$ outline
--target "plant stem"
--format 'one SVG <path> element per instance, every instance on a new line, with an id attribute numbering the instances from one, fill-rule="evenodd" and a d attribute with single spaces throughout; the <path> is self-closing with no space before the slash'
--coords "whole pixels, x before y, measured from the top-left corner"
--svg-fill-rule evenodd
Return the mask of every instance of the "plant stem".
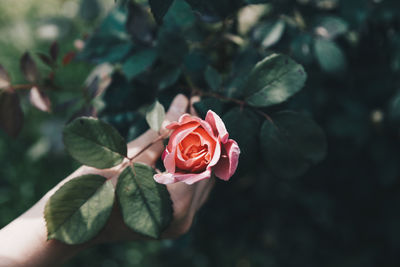
<path id="1" fill-rule="evenodd" d="M 169 135 L 169 131 L 168 131 L 161 135 L 160 135 L 150 143 L 147 145 L 142 149 L 135 155 L 132 157 L 128 158 L 131 164 L 135 158 L 136 158 L 149 148 L 156 143 L 164 139 Z"/>

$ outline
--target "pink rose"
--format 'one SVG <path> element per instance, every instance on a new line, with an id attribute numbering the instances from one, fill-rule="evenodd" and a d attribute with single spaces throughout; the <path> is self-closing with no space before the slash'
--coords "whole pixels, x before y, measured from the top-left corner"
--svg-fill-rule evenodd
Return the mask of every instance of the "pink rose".
<path id="1" fill-rule="evenodd" d="M 153 177 L 158 183 L 167 184 L 178 182 L 184 182 L 187 184 L 192 184 L 201 180 L 210 178 L 213 171 L 216 176 L 226 181 L 233 175 L 237 167 L 240 150 L 235 140 L 228 139 L 229 135 L 221 118 L 213 111 L 208 110 L 205 120 L 186 114 L 182 115 L 177 122 L 170 123 L 166 128 L 173 130 L 166 148 L 162 156 L 163 161 L 166 169 L 166 173 L 157 174 Z"/>

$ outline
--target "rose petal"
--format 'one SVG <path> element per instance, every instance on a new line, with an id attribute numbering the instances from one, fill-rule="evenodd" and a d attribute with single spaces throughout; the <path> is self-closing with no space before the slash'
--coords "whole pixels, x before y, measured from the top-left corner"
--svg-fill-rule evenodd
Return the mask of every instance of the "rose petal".
<path id="1" fill-rule="evenodd" d="M 206 121 L 208 122 L 216 133 L 222 143 L 226 143 L 229 137 L 229 135 L 224 124 L 222 120 L 216 113 L 211 110 L 210 109 L 207 113 L 205 120 Z"/>
<path id="2" fill-rule="evenodd" d="M 240 152 L 240 150 L 238 145 L 235 140 L 229 139 L 223 146 L 222 153 L 221 157 L 217 165 L 213 169 L 216 176 L 226 181 L 230 179 L 230 178 L 235 172 L 238 164 L 238 160 Z"/>
<path id="3" fill-rule="evenodd" d="M 153 177 L 156 182 L 163 184 L 169 184 L 177 182 L 177 181 L 171 173 L 161 173 L 159 174 L 155 174 Z"/>
<path id="4" fill-rule="evenodd" d="M 175 150 L 174 153 L 168 153 L 168 151 L 166 150 L 167 152 L 164 159 L 164 165 L 166 169 L 169 173 L 174 173 L 175 171 Z"/>
<path id="5" fill-rule="evenodd" d="M 173 151 L 184 138 L 196 129 L 200 125 L 196 122 L 192 122 L 181 126 L 178 128 L 171 134 L 169 142 L 167 146 L 168 150 L 172 152 L 173 154 Z"/>
<path id="6" fill-rule="evenodd" d="M 201 180 L 207 179 L 211 177 L 211 168 L 207 168 L 204 172 L 200 173 L 187 173 L 183 174 L 177 173 L 173 174 L 174 178 L 178 181 L 180 181 L 190 185 Z"/>

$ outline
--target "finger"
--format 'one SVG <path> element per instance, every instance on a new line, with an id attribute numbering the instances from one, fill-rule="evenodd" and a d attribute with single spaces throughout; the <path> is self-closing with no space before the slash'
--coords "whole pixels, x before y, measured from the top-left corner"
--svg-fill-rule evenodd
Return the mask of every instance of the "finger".
<path id="1" fill-rule="evenodd" d="M 188 105 L 188 99 L 184 95 L 180 94 L 174 98 L 163 122 L 161 132 L 165 132 L 165 126 L 169 124 L 170 122 L 178 120 L 180 116 L 186 112 Z M 158 133 L 152 130 L 148 130 L 138 138 L 128 144 L 128 157 L 132 157 L 134 156 L 159 137 Z M 154 164 L 161 154 L 164 149 L 164 145 L 161 139 L 160 141 L 155 143 L 150 147 L 140 154 L 135 161 L 140 162 L 151 165 Z"/>
<path id="2" fill-rule="evenodd" d="M 200 101 L 200 97 L 198 96 L 193 96 L 192 98 L 191 96 L 190 103 L 190 112 L 192 115 L 199 116 L 193 105 L 194 103 L 195 105 L 195 103 Z"/>

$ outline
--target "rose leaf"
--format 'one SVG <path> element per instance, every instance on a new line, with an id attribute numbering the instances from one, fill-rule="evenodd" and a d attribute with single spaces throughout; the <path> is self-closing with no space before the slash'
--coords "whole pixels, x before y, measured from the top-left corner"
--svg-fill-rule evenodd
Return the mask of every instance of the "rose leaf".
<path id="1" fill-rule="evenodd" d="M 151 105 L 146 114 L 146 120 L 151 129 L 158 132 L 160 129 L 165 117 L 165 110 L 163 106 L 157 100 L 155 103 Z"/>
<path id="2" fill-rule="evenodd" d="M 48 239 L 56 239 L 68 244 L 79 244 L 87 241 L 93 238 L 104 226 L 108 219 L 112 209 L 114 201 L 114 188 L 110 181 L 103 177 L 98 175 L 85 175 L 73 179 L 66 183 L 52 195 L 46 204 L 44 213 L 48 234 Z"/>
<path id="3" fill-rule="evenodd" d="M 117 198 L 121 207 L 123 219 L 127 226 L 138 233 L 155 238 L 159 238 L 162 232 L 169 224 L 172 219 L 173 209 L 169 194 L 165 186 L 157 183 L 153 180 L 154 170 L 150 167 L 136 162 L 133 167 L 126 168 L 119 177 L 116 189 Z"/>
<path id="4" fill-rule="evenodd" d="M 273 54 L 258 62 L 252 70 L 247 80 L 244 84 L 244 88 L 246 95 L 246 102 L 250 105 L 256 107 L 267 107 L 273 105 L 280 104 L 296 93 L 301 90 L 304 85 L 307 76 L 302 66 L 298 64 L 290 58 L 284 55 L 277 54 Z"/>
<path id="5" fill-rule="evenodd" d="M 66 148 L 70 155 L 81 163 L 90 166 L 102 169 L 115 166 L 122 162 L 127 153 L 127 147 L 124 139 L 115 128 L 108 124 L 95 118 L 87 117 L 80 117 L 73 121 L 64 128 L 63 135 L 63 140 Z"/>

